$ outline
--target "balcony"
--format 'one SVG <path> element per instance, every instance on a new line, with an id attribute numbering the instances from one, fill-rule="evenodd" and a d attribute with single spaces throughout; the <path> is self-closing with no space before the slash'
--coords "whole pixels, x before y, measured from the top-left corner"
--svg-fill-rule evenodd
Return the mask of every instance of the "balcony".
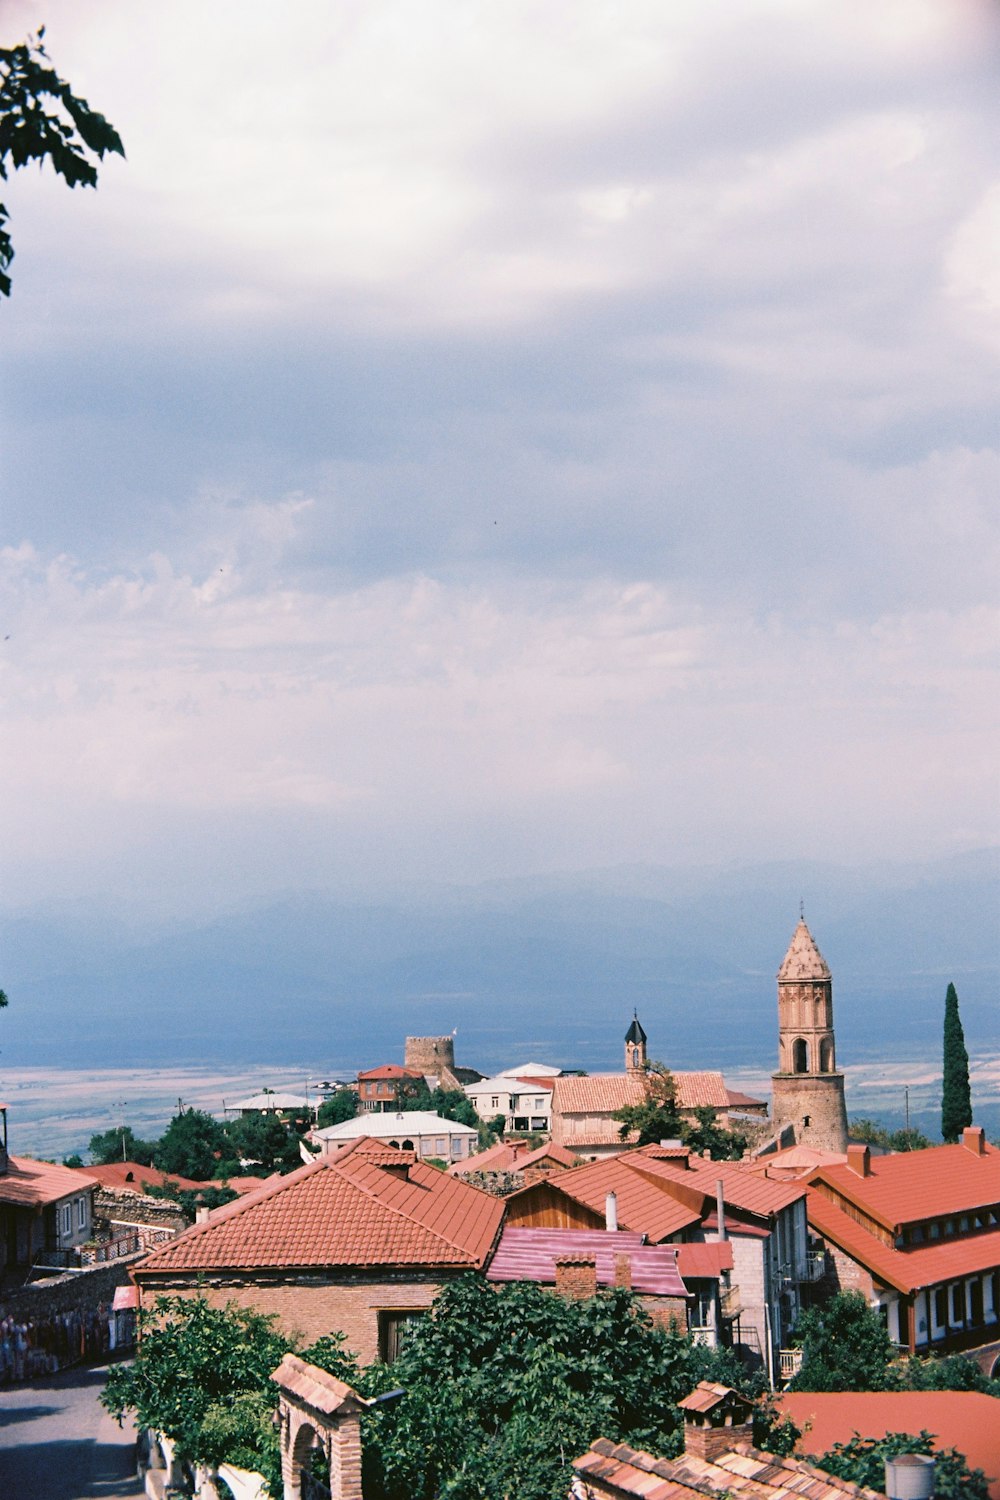
<path id="1" fill-rule="evenodd" d="M 718 1346 L 718 1337 L 716 1331 L 713 1327 L 705 1325 L 697 1326 L 692 1324 L 687 1330 L 695 1344 L 714 1349 Z"/>
<path id="2" fill-rule="evenodd" d="M 802 1349 L 780 1349 L 779 1354 L 779 1377 L 782 1384 L 786 1384 L 798 1374 L 802 1363 Z"/>

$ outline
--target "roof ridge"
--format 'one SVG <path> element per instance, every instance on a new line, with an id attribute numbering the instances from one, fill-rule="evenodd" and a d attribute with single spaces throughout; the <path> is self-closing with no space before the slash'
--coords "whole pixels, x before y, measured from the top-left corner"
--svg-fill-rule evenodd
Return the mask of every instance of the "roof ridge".
<path id="1" fill-rule="evenodd" d="M 465 1255 L 469 1255 L 468 1247 L 459 1243 L 423 1221 L 384 1201 L 377 1193 L 357 1181 L 346 1172 L 340 1170 L 339 1163 L 330 1167 L 359 1191 L 363 1193 L 387 1212 L 391 1212 L 411 1225 L 416 1225 L 436 1239 Z M 457 1184 L 477 1194 L 481 1191 L 471 1184 L 463 1182 L 460 1177 L 451 1177 L 446 1173 L 439 1173 L 443 1181 Z M 366 1166 L 375 1171 L 385 1171 L 384 1167 L 374 1162 L 366 1162 Z M 407 1185 L 418 1187 L 423 1184 L 412 1183 L 406 1178 Z M 437 1172 L 435 1168 L 427 1168 L 428 1171 Z M 415 1161 L 413 1165 L 420 1166 L 423 1164 Z M 487 1193 L 482 1197 L 490 1197 Z"/>

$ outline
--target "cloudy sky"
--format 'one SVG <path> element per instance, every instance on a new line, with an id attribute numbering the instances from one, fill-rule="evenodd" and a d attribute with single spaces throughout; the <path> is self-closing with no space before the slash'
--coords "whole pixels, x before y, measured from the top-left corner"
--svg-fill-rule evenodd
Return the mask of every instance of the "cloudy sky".
<path id="1" fill-rule="evenodd" d="M 23 172 L 5 186 L 15 247 L 13 299 L 1 308 L 3 824 L 8 899 L 91 893 L 190 908 L 291 886 L 376 889 L 392 881 L 458 881 L 634 861 L 917 858 L 974 848 L 997 839 L 995 652 L 1000 406 L 1000 16 L 988 0 L 490 0 L 341 0 L 319 4 L 5 0 L 4 45 L 44 22 L 54 63 L 122 132 L 129 159 L 107 161 L 96 194 Z"/>

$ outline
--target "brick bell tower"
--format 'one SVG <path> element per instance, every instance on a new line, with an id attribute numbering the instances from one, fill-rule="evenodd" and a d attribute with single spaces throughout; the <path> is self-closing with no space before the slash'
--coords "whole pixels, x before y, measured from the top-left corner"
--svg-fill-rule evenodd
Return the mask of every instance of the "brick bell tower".
<path id="1" fill-rule="evenodd" d="M 843 1074 L 836 1069 L 832 1000 L 832 975 L 804 920 L 800 920 L 777 975 L 779 1036 L 779 1069 L 772 1077 L 772 1120 L 776 1135 L 787 1125 L 793 1128 L 796 1143 L 836 1152 L 846 1152 L 848 1137 Z"/>

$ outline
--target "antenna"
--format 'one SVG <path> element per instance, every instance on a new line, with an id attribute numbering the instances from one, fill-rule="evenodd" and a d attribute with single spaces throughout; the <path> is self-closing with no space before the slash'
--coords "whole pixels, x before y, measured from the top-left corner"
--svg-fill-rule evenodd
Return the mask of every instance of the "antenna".
<path id="1" fill-rule="evenodd" d="M 804 899 L 800 898 L 800 920 L 804 921 Z"/>

